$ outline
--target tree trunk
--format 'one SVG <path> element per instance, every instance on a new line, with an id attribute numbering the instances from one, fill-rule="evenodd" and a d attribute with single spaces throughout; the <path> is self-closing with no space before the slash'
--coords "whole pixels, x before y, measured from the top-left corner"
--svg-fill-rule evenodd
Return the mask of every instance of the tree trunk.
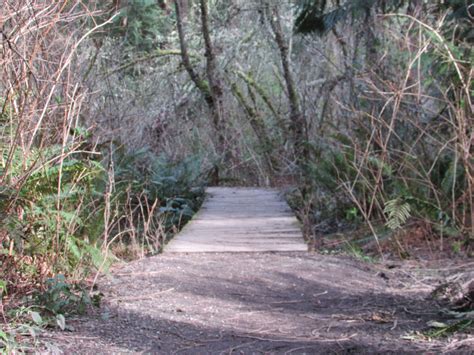
<path id="1" fill-rule="evenodd" d="M 202 33 L 205 45 L 206 71 L 210 89 L 210 93 L 213 103 L 210 107 L 213 120 L 213 124 L 216 131 L 218 143 L 217 150 L 221 160 L 226 160 L 225 135 L 223 124 L 223 111 L 224 107 L 223 102 L 223 93 L 222 84 L 217 69 L 216 57 L 210 36 L 209 26 L 208 5 L 208 0 L 200 0 L 201 18 Z"/>
<path id="2" fill-rule="evenodd" d="M 274 35 L 275 41 L 279 49 L 282 68 L 284 78 L 289 101 L 290 111 L 290 131 L 292 136 L 295 156 L 297 165 L 302 175 L 302 181 L 303 185 L 302 190 L 303 197 L 307 194 L 309 187 L 310 189 L 307 171 L 307 164 L 309 163 L 310 153 L 307 144 L 308 139 L 307 134 L 306 120 L 302 112 L 296 87 L 291 69 L 288 44 L 283 33 L 280 15 L 278 10 L 278 6 L 273 6 L 266 2 L 270 24 Z"/>
<path id="3" fill-rule="evenodd" d="M 213 100 L 211 94 L 210 89 L 208 85 L 198 74 L 194 69 L 191 63 L 189 53 L 187 48 L 187 44 L 185 36 L 183 18 L 181 0 L 175 0 L 175 6 L 177 21 L 177 27 L 180 45 L 182 63 L 185 69 L 188 73 L 191 79 L 203 95 L 205 100 L 210 108 L 213 104 Z"/>
<path id="4" fill-rule="evenodd" d="M 269 178 L 271 176 L 278 164 L 277 161 L 273 159 L 271 152 L 274 146 L 269 134 L 267 134 L 267 130 L 264 122 L 258 111 L 247 102 L 243 94 L 235 83 L 231 87 L 232 91 L 237 99 L 244 109 L 249 123 L 257 138 L 261 147 L 265 165 Z M 251 89 L 249 86 L 249 93 Z"/>
<path id="5" fill-rule="evenodd" d="M 217 70 L 216 57 L 210 36 L 209 25 L 208 4 L 207 0 L 200 0 L 201 18 L 201 28 L 205 46 L 206 68 L 206 73 L 207 81 L 200 76 L 195 70 L 191 63 L 184 31 L 182 0 L 175 0 L 175 6 L 177 21 L 177 27 L 180 44 L 182 62 L 185 69 L 196 86 L 200 90 L 211 113 L 212 117 L 212 124 L 217 136 L 217 152 L 219 156 L 219 162 L 213 167 L 213 183 L 217 185 L 219 180 L 219 166 L 221 162 L 227 160 L 227 155 L 225 145 L 225 137 L 223 115 L 223 92 L 221 82 L 219 78 Z"/>

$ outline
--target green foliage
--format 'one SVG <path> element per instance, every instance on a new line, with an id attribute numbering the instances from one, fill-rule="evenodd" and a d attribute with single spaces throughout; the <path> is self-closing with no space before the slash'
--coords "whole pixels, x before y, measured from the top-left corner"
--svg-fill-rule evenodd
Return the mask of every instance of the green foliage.
<path id="1" fill-rule="evenodd" d="M 71 236 L 66 239 L 66 249 L 68 252 L 68 259 L 71 266 L 79 265 L 82 264 L 82 267 L 85 268 L 85 273 L 89 272 L 88 266 L 91 265 L 95 269 L 107 273 L 110 267 L 116 259 L 111 256 L 107 255 L 101 250 L 89 241 L 83 240 Z"/>
<path id="2" fill-rule="evenodd" d="M 9 176 L 21 175 L 25 168 L 29 172 L 18 190 L 5 186 L 1 189 L 0 212 L 5 216 L 1 228 L 14 243 L 14 251 L 27 256 L 44 255 L 55 259 L 54 270 L 58 273 L 80 272 L 83 276 L 92 269 L 108 270 L 113 260 L 110 256 L 105 257 L 99 246 L 107 227 L 111 236 L 121 233 L 126 223 L 133 234 L 145 238 L 159 230 L 170 231 L 189 220 L 199 206 L 203 190 L 199 188 L 200 160 L 194 157 L 178 162 L 171 162 L 165 157 L 158 158 L 145 151 L 129 153 L 122 148 L 116 149 L 110 157 L 100 162 L 84 154 L 77 154 L 73 151 L 63 160 L 59 158 L 63 147 L 52 145 L 40 151 L 33 149 L 29 156 L 14 161 L 9 168 Z M 29 277 L 39 276 L 37 266 L 25 264 L 22 272 Z M 107 207 L 112 215 L 110 226 L 104 226 L 104 215 Z M 153 210 L 147 209 L 156 202 L 158 206 Z M 107 203 L 106 195 L 111 199 Z M 15 210 L 22 213 L 10 213 Z"/>
<path id="3" fill-rule="evenodd" d="M 459 197 L 463 193 L 462 188 L 465 184 L 465 172 L 462 164 L 459 160 L 457 161 L 451 157 L 444 157 L 444 159 L 440 159 L 433 170 L 431 178 L 434 183 L 439 186 L 446 196 L 450 196 L 454 191 L 455 197 Z"/>
<path id="4" fill-rule="evenodd" d="M 0 354 L 26 353 L 35 352 L 39 345 L 38 336 L 45 327 L 58 328 L 62 330 L 72 330 L 74 329 L 66 324 L 66 319 L 67 315 L 82 313 L 91 305 L 98 306 L 101 294 L 94 294 L 91 298 L 86 290 L 76 285 L 72 285 L 66 282 L 64 275 L 59 275 L 54 278 L 47 280 L 46 284 L 47 288 L 42 292 L 38 292 L 34 298 L 34 305 L 26 306 L 23 305 L 6 311 L 6 316 L 9 321 L 0 331 Z"/>
<path id="5" fill-rule="evenodd" d="M 369 10 L 379 4 L 374 0 L 365 0 L 345 1 L 331 8 L 328 8 L 332 3 L 325 0 L 305 0 L 297 2 L 297 14 L 295 24 L 295 31 L 298 33 L 310 33 L 315 32 L 323 34 L 329 31 L 338 23 L 342 21 L 351 15 L 357 18 L 365 16 Z M 404 1 L 396 0 L 384 1 L 384 9 L 388 10 L 392 10 L 401 6 Z"/>
<path id="6" fill-rule="evenodd" d="M 317 183 L 334 192 L 339 189 L 342 182 L 346 182 L 353 181 L 356 175 L 356 172 L 351 162 L 353 158 L 353 153 L 348 149 L 343 148 L 335 150 L 329 150 L 325 152 L 323 156 L 321 156 L 316 164 L 309 166 L 309 170 Z"/>
<path id="7" fill-rule="evenodd" d="M 78 285 L 72 285 L 67 282 L 64 275 L 59 274 L 56 277 L 48 279 L 45 284 L 46 288 L 43 292 L 37 294 L 35 298 L 35 304 L 39 306 L 44 310 L 53 315 L 80 314 L 84 313 L 88 307 L 94 305 L 93 301 L 86 290 Z M 39 323 L 41 323 L 41 317 L 37 313 L 36 318 L 40 319 Z M 38 323 L 33 316 L 33 320 L 38 324 Z M 61 319 L 61 325 L 63 323 Z"/>
<path id="8" fill-rule="evenodd" d="M 93 192 L 93 182 L 103 171 L 100 165 L 87 156 L 80 157 L 74 154 L 62 160 L 59 158 L 62 147 L 54 145 L 40 151 L 35 149 L 23 160 L 14 160 L 9 169 L 9 176 L 21 175 L 26 164 L 26 170 L 30 171 L 17 191 L 7 186 L 3 188 L 4 199 L 0 202 L 0 213 L 6 215 L 5 222 L 2 228 L 14 241 L 18 251 L 25 255 L 48 254 L 52 249 L 63 250 L 69 239 L 74 235 L 79 235 L 84 228 L 84 216 L 86 212 L 80 208 L 94 199 Z M 62 265 L 57 265 L 57 270 L 67 270 L 78 265 L 80 260 L 70 263 L 65 255 L 66 263 Z M 10 214 L 12 204 L 21 214 Z"/>
<path id="9" fill-rule="evenodd" d="M 386 226 L 392 230 L 395 230 L 403 226 L 411 215 L 411 208 L 409 203 L 404 202 L 400 199 L 396 198 L 385 203 L 384 212 L 387 216 L 387 221 Z"/>
<path id="10" fill-rule="evenodd" d="M 470 114 L 470 109 L 464 104 L 466 92 L 463 82 L 469 82 L 467 64 L 472 61 L 472 52 L 469 48 L 467 35 L 461 31 L 466 21 L 466 16 L 453 15 L 462 10 L 461 5 L 450 1 L 446 6 L 451 10 L 442 28 L 433 30 L 429 25 L 431 18 L 423 18 L 419 27 L 432 45 L 421 51 L 419 66 L 422 90 L 440 101 L 433 105 L 436 114 L 425 112 L 426 107 L 405 96 L 393 127 L 393 133 L 388 135 L 386 146 L 382 146 L 367 133 L 385 135 L 383 125 L 388 126 L 392 117 L 381 115 L 379 122 L 368 123 L 365 118 L 353 117 L 349 133 L 343 134 L 334 127 L 329 139 L 321 140 L 315 155 L 319 158 L 309 165 L 317 189 L 321 189 L 326 196 L 333 195 L 337 215 L 351 221 L 353 215 L 340 212 L 352 210 L 351 201 L 371 220 L 378 221 L 387 218 L 386 228 L 393 229 L 401 228 L 409 217 L 428 221 L 440 235 L 459 236 L 462 231 L 468 232 L 469 227 L 464 224 L 472 208 L 466 195 L 469 186 L 470 162 L 462 158 L 463 153 L 459 146 L 451 143 L 457 140 L 468 141 L 469 134 L 465 129 L 464 123 Z M 390 42 L 381 42 L 387 52 L 386 63 L 402 72 L 409 71 L 412 58 L 410 53 L 389 49 Z M 363 112 L 378 111 L 381 107 L 375 100 L 365 99 L 360 102 Z M 434 5 L 429 8 L 431 16 L 440 10 Z M 397 20 L 406 20 L 407 13 L 404 9 Z M 458 25 L 458 33 L 452 32 L 454 23 Z M 441 102 L 448 107 L 447 112 L 441 106 Z M 389 75 L 397 77 L 395 72 Z"/>
<path id="11" fill-rule="evenodd" d="M 165 198 L 171 198 L 174 196 L 181 196 L 185 198 L 194 198 L 199 191 L 191 188 L 196 187 L 203 186 L 201 166 L 203 161 L 197 156 L 191 156 L 181 161 L 175 162 L 171 162 L 167 159 L 163 158 L 154 160 L 152 176 L 152 181 L 157 190 L 156 193 Z"/>
<path id="12" fill-rule="evenodd" d="M 7 294 L 7 281 L 3 280 L 0 279 L 0 301 L 3 296 Z"/>
<path id="13" fill-rule="evenodd" d="M 12 354 L 18 351 L 25 350 L 21 348 L 21 347 L 17 342 L 15 338 L 15 332 L 12 332 L 5 330 L 0 329 L 0 354 Z"/>
<path id="14" fill-rule="evenodd" d="M 204 190 L 202 188 L 204 181 L 201 180 L 201 163 L 199 157 L 190 157 L 182 161 L 171 162 L 165 157 L 156 157 L 144 150 L 131 155 L 126 153 L 119 149 L 114 153 L 116 181 L 114 199 L 116 203 L 125 204 L 125 200 L 131 197 L 131 209 L 139 210 L 134 207 L 145 201 L 150 207 L 157 200 L 159 207 L 155 212 L 153 218 L 160 221 L 160 225 L 164 226 L 167 232 L 174 227 L 178 227 L 190 219 L 200 206 Z M 144 216 L 140 213 L 135 213 L 135 228 L 139 231 L 144 229 L 143 222 L 151 216 Z"/>
<path id="15" fill-rule="evenodd" d="M 157 253 L 162 246 L 167 233 L 172 233 L 193 215 L 199 206 L 203 191 L 199 186 L 200 160 L 194 157 L 178 162 L 171 162 L 165 157 L 158 158 L 145 151 L 130 153 L 118 148 L 111 156 L 105 150 L 103 155 L 79 153 L 77 141 L 69 146 L 49 145 L 41 149 L 32 148 L 28 154 L 22 155 L 20 148 L 9 149 L 7 144 L 1 145 L 2 161 L 7 183 L 0 189 L 0 213 L 2 220 L 0 227 L 0 242 L 3 251 L 11 250 L 11 254 L 0 254 L 0 266 L 9 270 L 1 277 L 0 294 L 4 294 L 11 285 L 13 294 L 16 290 L 17 278 L 27 279 L 40 285 L 48 275 L 44 270 L 56 275 L 45 282 L 46 291 L 37 294 L 35 301 L 48 315 L 41 313 L 44 325 L 65 327 L 64 315 L 70 313 L 81 313 L 93 301 L 86 291 L 66 281 L 66 276 L 82 279 L 93 270 L 107 271 L 116 258 L 110 253 L 104 253 L 110 240 L 126 243 L 142 243 L 150 253 Z M 14 157 L 7 168 L 5 164 L 9 151 Z M 104 218 L 105 214 L 111 215 L 106 226 Z M 160 241 L 148 239 L 160 235 Z M 21 183 L 17 183 L 18 176 L 22 176 Z M 104 242 L 105 234 L 110 238 Z"/>
<path id="16" fill-rule="evenodd" d="M 352 207 L 348 209 L 347 208 L 345 215 L 345 219 L 349 221 L 358 222 L 362 221 L 361 220 L 360 212 L 356 207 Z"/>
<path id="17" fill-rule="evenodd" d="M 151 0 L 129 0 L 126 6 L 120 9 L 119 15 L 115 19 L 114 23 L 109 30 L 112 37 L 118 37 L 126 47 L 130 47 L 135 50 L 147 52 L 151 51 L 167 41 L 167 34 L 172 30 L 172 24 L 168 15 L 164 14 L 157 1 Z"/>
<path id="18" fill-rule="evenodd" d="M 438 322 L 430 322 L 429 324 L 432 329 L 424 333 L 429 338 L 434 338 L 445 337 L 450 336 L 456 333 L 468 332 L 473 329 L 474 325 L 474 320 L 470 319 L 462 319 L 449 324 Z"/>
<path id="19" fill-rule="evenodd" d="M 359 246 L 352 242 L 350 242 L 346 240 L 345 243 L 345 249 L 347 254 L 361 261 L 369 263 L 372 263 L 376 261 L 374 258 L 366 254 Z"/>
<path id="20" fill-rule="evenodd" d="M 439 157 L 427 155 L 422 159 L 414 159 L 407 155 L 400 158 L 399 151 L 390 151 L 383 161 L 378 154 L 371 152 L 365 157 L 358 156 L 357 144 L 365 145 L 363 136 L 353 144 L 344 138 L 334 136 L 334 144 L 337 148 L 326 149 L 315 162 L 308 166 L 315 187 L 325 196 L 331 196 L 334 202 L 324 204 L 324 209 L 333 209 L 329 215 L 352 222 L 360 222 L 357 212 L 368 213 L 368 207 L 373 198 L 375 202 L 369 218 L 374 219 L 387 218 L 386 227 L 393 230 L 401 228 L 410 217 L 431 221 L 437 231 L 443 234 L 459 235 L 459 231 L 456 227 L 457 222 L 451 218 L 452 201 L 460 199 L 465 192 L 466 187 L 465 170 L 460 161 L 455 161 L 451 155 Z M 374 192 L 379 177 L 383 184 Z M 430 175 L 425 173 L 431 168 Z M 361 207 L 366 209 L 359 211 Z"/>
<path id="21" fill-rule="evenodd" d="M 30 307 L 20 306 L 20 307 L 8 310 L 6 316 L 9 322 L 0 328 L 0 354 L 34 353 L 38 342 L 38 336 L 42 327 L 46 326 L 47 324 L 46 320 L 36 311 L 34 307 Z"/>
<path id="22" fill-rule="evenodd" d="M 334 28 L 338 23 L 343 21 L 350 16 L 357 20 L 362 21 L 367 20 L 372 8 L 383 13 L 396 11 L 403 7 L 410 5 L 411 0 L 389 0 L 385 1 L 367 0 L 348 0 L 339 2 L 331 7 L 332 3 L 325 0 L 300 0 L 296 2 L 296 17 L 294 26 L 297 33 L 314 33 L 323 34 L 328 32 Z M 456 22 L 456 25 L 467 26 L 462 29 L 462 37 L 465 38 L 472 35 L 472 31 L 469 31 L 469 19 L 472 18 L 472 11 L 466 0 L 449 0 L 432 4 L 440 11 L 450 10 L 448 17 L 448 23 Z M 452 32 L 452 26 L 446 25 L 447 30 Z"/>

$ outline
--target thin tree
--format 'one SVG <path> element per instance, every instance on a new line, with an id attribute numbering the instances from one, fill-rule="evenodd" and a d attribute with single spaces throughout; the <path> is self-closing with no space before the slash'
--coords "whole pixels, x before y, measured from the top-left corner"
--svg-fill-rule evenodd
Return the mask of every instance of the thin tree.
<path id="1" fill-rule="evenodd" d="M 307 144 L 308 140 L 306 119 L 302 111 L 297 89 L 291 68 L 289 48 L 288 40 L 286 39 L 282 29 L 281 18 L 278 7 L 271 4 L 267 1 L 264 1 L 264 4 L 277 47 L 279 51 L 283 75 L 286 87 L 289 102 L 290 112 L 290 132 L 292 136 L 297 165 L 300 170 L 303 185 L 301 191 L 305 198 L 311 185 L 308 180 L 307 167 L 310 157 L 310 152 Z"/>
<path id="2" fill-rule="evenodd" d="M 199 75 L 191 63 L 185 36 L 182 0 L 176 0 L 175 6 L 177 21 L 177 27 L 180 44 L 182 62 L 191 79 L 204 97 L 206 103 L 211 113 L 212 120 L 212 124 L 217 136 L 217 152 L 219 156 L 220 162 L 226 159 L 225 137 L 223 96 L 222 82 L 219 77 L 216 56 L 212 42 L 210 32 L 209 25 L 208 0 L 200 0 L 201 30 L 205 46 L 206 68 L 206 79 Z M 218 184 L 219 178 L 219 162 L 214 167 L 213 175 L 212 179 L 214 184 Z"/>

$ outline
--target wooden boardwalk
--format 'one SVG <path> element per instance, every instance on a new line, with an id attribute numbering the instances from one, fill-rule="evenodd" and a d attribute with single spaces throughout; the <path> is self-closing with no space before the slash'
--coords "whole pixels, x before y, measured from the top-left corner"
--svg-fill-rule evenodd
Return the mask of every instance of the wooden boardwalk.
<path id="1" fill-rule="evenodd" d="M 179 234 L 172 239 L 164 248 L 164 253 L 187 252 L 258 252 L 281 251 L 307 251 L 307 246 L 304 241 L 298 221 L 287 204 L 276 190 L 255 188 L 240 188 L 215 187 L 206 189 L 207 197 L 201 209 Z"/>

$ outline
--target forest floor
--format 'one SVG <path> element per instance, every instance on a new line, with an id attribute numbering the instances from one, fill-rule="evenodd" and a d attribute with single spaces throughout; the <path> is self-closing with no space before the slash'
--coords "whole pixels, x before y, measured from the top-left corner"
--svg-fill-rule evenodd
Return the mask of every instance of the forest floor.
<path id="1" fill-rule="evenodd" d="M 60 351 L 64 353 L 102 354 L 107 353 L 203 353 L 335 353 L 470 353 L 474 347 L 474 334 L 457 333 L 448 337 L 429 337 L 428 321 L 443 321 L 438 307 L 428 296 L 443 276 L 472 268 L 474 263 L 464 261 L 459 264 L 452 260 L 438 261 L 434 264 L 410 261 L 402 263 L 369 263 L 343 256 L 329 256 L 305 252 L 270 252 L 266 253 L 218 253 L 164 254 L 118 266 L 109 274 L 100 279 L 99 288 L 104 294 L 103 305 L 86 316 L 66 321 L 74 330 L 70 332 L 47 332 L 44 337 L 47 352 Z"/>

